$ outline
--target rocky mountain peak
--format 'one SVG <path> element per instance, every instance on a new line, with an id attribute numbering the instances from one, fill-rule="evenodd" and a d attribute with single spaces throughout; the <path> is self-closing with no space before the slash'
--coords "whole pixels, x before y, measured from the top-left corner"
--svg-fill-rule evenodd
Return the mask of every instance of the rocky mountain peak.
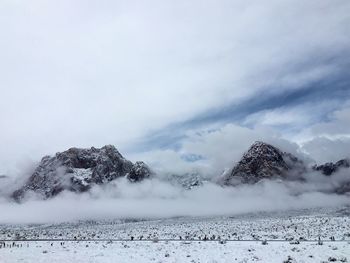
<path id="1" fill-rule="evenodd" d="M 43 157 L 39 164 L 24 186 L 14 192 L 12 196 L 17 200 L 21 200 L 27 192 L 33 192 L 47 198 L 53 197 L 64 190 L 76 192 L 81 192 L 86 191 L 91 188 L 94 184 L 104 184 L 120 177 L 126 177 L 132 182 L 140 181 L 145 178 L 149 177 L 151 173 L 147 165 L 142 162 L 138 162 L 134 164 L 123 157 L 114 146 L 108 145 L 99 149 L 93 147 L 85 149 L 81 148 L 71 148 L 66 151 L 56 153 L 54 157 L 48 156 Z"/>
<path id="2" fill-rule="evenodd" d="M 289 175 L 293 170 L 295 175 L 296 172 L 305 169 L 303 163 L 296 157 L 289 153 L 283 152 L 277 148 L 269 144 L 259 141 L 257 141 L 250 147 L 246 153 L 244 153 L 241 159 L 233 168 L 230 173 L 226 173 L 223 178 L 223 184 L 228 185 L 239 183 L 254 183 L 261 180 L 261 179 L 275 177 L 277 176 L 282 177 Z"/>
<path id="3" fill-rule="evenodd" d="M 249 161 L 250 159 L 261 158 L 269 159 L 274 160 L 282 160 L 283 158 L 283 153 L 277 148 L 271 145 L 261 141 L 255 141 L 250 147 L 247 152 L 243 154 L 242 160 Z"/>

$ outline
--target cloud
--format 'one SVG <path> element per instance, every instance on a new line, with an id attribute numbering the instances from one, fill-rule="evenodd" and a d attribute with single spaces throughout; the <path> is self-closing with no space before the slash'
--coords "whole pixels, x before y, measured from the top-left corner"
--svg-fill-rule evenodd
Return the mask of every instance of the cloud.
<path id="1" fill-rule="evenodd" d="M 335 162 L 341 159 L 350 158 L 349 132 L 348 101 L 339 108 L 339 101 L 335 100 L 322 101 L 316 104 L 309 102 L 292 106 L 261 111 L 247 116 L 242 123 L 230 124 L 220 123 L 216 125 L 202 126 L 196 129 L 188 129 L 184 135 L 176 140 L 176 148 L 162 150 L 143 152 L 136 154 L 137 158 L 132 155 L 135 159 L 145 159 L 151 166 L 160 167 L 160 171 L 171 170 L 176 173 L 196 170 L 210 177 L 220 174 L 226 169 L 230 168 L 239 161 L 242 155 L 255 140 L 264 141 L 276 146 L 282 150 L 293 154 L 308 164 L 315 162 L 319 164 L 331 161 Z M 189 155 L 200 156 L 200 158 L 190 162 L 180 157 Z"/>
<path id="2" fill-rule="evenodd" d="M 300 133 L 299 138 L 305 138 L 300 142 L 302 150 L 310 154 L 316 161 L 320 163 L 332 161 L 334 162 L 340 160 L 338 159 L 350 158 L 350 117 L 350 111 L 349 102 L 347 101 L 339 108 L 331 112 L 324 121 L 316 123 L 306 128 Z"/>
<path id="3" fill-rule="evenodd" d="M 241 157 L 255 141 L 264 141 L 277 147 L 284 151 L 289 152 L 307 161 L 309 159 L 300 151 L 300 147 L 297 144 L 282 138 L 281 134 L 270 128 L 261 126 L 259 127 L 249 128 L 234 124 L 227 124 L 214 129 L 199 129 L 189 130 L 184 138 L 179 141 L 177 149 L 153 150 L 145 152 L 137 153 L 131 156 L 133 160 L 139 159 L 144 160 L 159 173 L 170 172 L 168 173 L 183 174 L 189 172 L 198 172 L 204 176 L 210 178 L 220 175 L 224 170 L 232 168 Z M 180 157 L 190 155 L 201 156 L 196 160 L 189 160 Z"/>
<path id="4" fill-rule="evenodd" d="M 316 137 L 311 140 L 304 143 L 302 148 L 308 153 L 320 164 L 328 162 L 334 162 L 338 161 L 342 159 L 350 158 L 350 138 L 346 137 L 335 139 L 330 139 L 325 137 L 319 136 L 321 137 Z"/>
<path id="5" fill-rule="evenodd" d="M 348 101 L 343 107 L 331 113 L 329 117 L 329 121 L 317 124 L 311 127 L 311 131 L 313 134 L 320 135 L 324 135 L 329 136 L 335 138 L 333 137 L 348 135 L 350 134 L 350 101 Z"/>
<path id="6" fill-rule="evenodd" d="M 305 128 L 320 122 L 324 121 L 325 117 L 331 112 L 338 109 L 339 105 L 339 99 L 329 99 L 327 100 L 320 100 L 317 104 L 312 102 L 306 102 L 295 105 L 284 107 L 280 107 L 269 110 L 265 110 L 257 112 L 247 116 L 243 123 L 250 126 L 258 126 L 260 125 L 272 127 L 286 126 L 290 126 L 294 128 L 294 133 L 296 129 L 301 130 Z M 293 130 L 292 128 L 289 130 Z"/>
<path id="7" fill-rule="evenodd" d="M 343 1 L 315 1 L 303 2 L 270 0 L 263 3 L 247 1 L 176 1 L 172 2 L 156 1 L 104 1 L 100 3 L 93 1 L 35 1 L 25 3 L 14 1 L 5 1 L 0 12 L 2 39 L 0 43 L 1 98 L 0 111 L 1 131 L 0 170 L 7 171 L 19 159 L 29 157 L 36 160 L 44 155 L 75 146 L 81 147 L 98 146 L 110 143 L 117 145 L 122 152 L 132 146 L 133 142 L 168 125 L 185 121 L 212 110 L 239 103 L 257 94 L 273 94 L 299 89 L 322 78 L 336 76 L 344 67 L 349 49 L 349 18 L 350 4 Z"/>
<path id="8" fill-rule="evenodd" d="M 28 201 L 22 204 L 17 204 L 1 201 L 0 206 L 2 213 L 0 223 L 44 223 L 74 221 L 91 219 L 100 220 L 135 218 L 145 219 L 150 218 L 162 218 L 182 216 L 230 216 L 245 213 L 263 211 L 282 211 L 286 210 L 319 207 L 335 207 L 348 204 L 350 197 L 323 193 L 318 190 L 325 187 L 321 184 L 318 185 L 292 182 L 288 184 L 277 182 L 266 182 L 254 185 L 244 185 L 239 187 L 225 188 L 209 183 L 189 191 L 184 190 L 157 180 L 150 180 L 137 184 L 131 184 L 122 179 L 104 187 L 97 187 L 90 193 L 78 195 L 70 193 L 65 193 L 53 199 L 44 201 L 36 200 Z"/>

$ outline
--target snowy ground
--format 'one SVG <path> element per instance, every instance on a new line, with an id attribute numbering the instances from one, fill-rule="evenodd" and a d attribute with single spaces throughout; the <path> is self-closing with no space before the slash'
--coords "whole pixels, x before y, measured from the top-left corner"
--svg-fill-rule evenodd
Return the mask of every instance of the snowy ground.
<path id="1" fill-rule="evenodd" d="M 0 239 L 4 240 L 0 245 L 0 263 L 23 262 L 154 262 L 313 262 L 350 262 L 350 207 L 345 208 L 317 209 L 285 212 L 250 214 L 232 217 L 200 218 L 178 218 L 155 220 L 134 221 L 130 220 L 120 220 L 109 222 L 94 221 L 74 223 L 30 225 L 0 225 Z M 323 245 L 318 244 L 319 238 L 323 241 Z M 262 240 L 268 240 L 266 245 L 262 244 Z"/>
<path id="2" fill-rule="evenodd" d="M 22 241 L 16 243 L 15 247 L 1 249 L 0 254 L 0 262 L 12 263 L 17 262 L 49 262 L 53 263 L 72 262 L 76 263 L 83 262 L 189 262 L 277 262 L 328 262 L 334 260 L 341 262 L 345 262 L 350 259 L 350 245 L 346 242 L 327 242 L 322 245 L 318 245 L 314 242 L 305 242 L 298 245 L 294 245 L 287 242 L 270 242 L 266 245 L 262 245 L 261 242 L 255 241 L 233 241 L 223 244 L 213 241 L 160 241 L 156 243 L 149 241 L 137 241 L 93 242 L 85 241 L 81 242 L 67 241 L 61 246 L 61 242 L 34 242 Z"/>

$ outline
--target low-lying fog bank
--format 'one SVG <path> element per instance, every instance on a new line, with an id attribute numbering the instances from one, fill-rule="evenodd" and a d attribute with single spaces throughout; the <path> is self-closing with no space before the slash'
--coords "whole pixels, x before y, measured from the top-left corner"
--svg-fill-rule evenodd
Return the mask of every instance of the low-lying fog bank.
<path id="1" fill-rule="evenodd" d="M 2 198 L 0 204 L 0 223 L 56 223 L 68 221 L 87 220 L 104 220 L 130 218 L 163 218 L 181 216 L 227 216 L 251 212 L 274 211 L 320 207 L 335 207 L 350 204 L 350 197 L 346 195 L 339 195 L 326 193 L 330 184 L 329 180 L 333 180 L 333 185 L 343 177 L 340 173 L 337 177 L 325 178 L 321 181 L 313 177 L 318 175 L 310 174 L 308 182 L 292 181 L 287 182 L 277 181 L 264 181 L 254 185 L 244 185 L 233 187 L 222 187 L 208 181 L 202 185 L 189 191 L 157 179 L 148 180 L 135 184 L 131 184 L 125 179 L 118 179 L 105 186 L 96 186 L 89 192 L 78 194 L 66 192 L 50 200 L 40 200 L 33 198 L 21 204 Z"/>

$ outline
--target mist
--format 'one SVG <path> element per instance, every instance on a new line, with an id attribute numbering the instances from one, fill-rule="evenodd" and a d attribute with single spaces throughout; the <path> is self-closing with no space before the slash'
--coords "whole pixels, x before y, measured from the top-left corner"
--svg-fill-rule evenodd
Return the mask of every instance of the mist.
<path id="1" fill-rule="evenodd" d="M 350 197 L 345 195 L 338 195 L 329 193 L 335 185 L 341 183 L 344 178 L 344 174 L 340 172 L 337 176 L 326 177 L 316 173 L 308 174 L 308 181 L 300 182 L 294 181 L 284 182 L 276 180 L 263 181 L 254 185 L 242 185 L 234 187 L 222 187 L 211 182 L 206 182 L 201 186 L 191 190 L 187 190 L 155 178 L 135 184 L 130 183 L 124 178 L 116 180 L 105 186 L 96 186 L 88 192 L 81 194 L 76 194 L 69 192 L 64 192 L 51 200 L 42 200 L 32 197 L 24 203 L 20 204 L 2 198 L 0 202 L 0 209 L 1 213 L 0 222 L 6 224 L 51 223 L 71 222 L 85 220 L 143 219 L 152 219 L 176 217 L 201 217 L 232 216 L 247 213 L 252 213 L 268 211 L 281 211 L 321 207 L 338 207 L 350 204 Z M 315 176 L 322 178 L 316 184 Z"/>

